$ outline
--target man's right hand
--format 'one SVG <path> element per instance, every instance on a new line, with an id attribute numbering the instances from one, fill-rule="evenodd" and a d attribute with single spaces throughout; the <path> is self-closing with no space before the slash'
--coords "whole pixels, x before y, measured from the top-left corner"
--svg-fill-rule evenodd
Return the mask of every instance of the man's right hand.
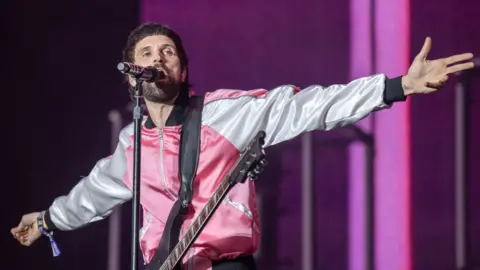
<path id="1" fill-rule="evenodd" d="M 39 238 L 43 234 L 38 230 L 37 217 L 41 214 L 38 212 L 33 212 L 35 213 L 30 213 L 23 216 L 18 226 L 11 229 L 11 232 L 14 238 L 18 240 L 22 245 L 29 246 Z"/>

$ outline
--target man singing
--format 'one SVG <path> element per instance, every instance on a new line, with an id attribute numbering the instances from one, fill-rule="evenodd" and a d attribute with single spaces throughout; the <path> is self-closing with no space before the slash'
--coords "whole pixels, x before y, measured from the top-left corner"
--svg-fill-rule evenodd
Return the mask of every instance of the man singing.
<path id="1" fill-rule="evenodd" d="M 389 108 L 396 102 L 404 101 L 409 95 L 435 92 L 444 86 L 450 74 L 472 68 L 473 62 L 464 62 L 473 58 L 471 52 L 435 60 L 426 60 L 432 44 L 428 37 L 421 51 L 415 58 L 406 75 L 395 78 L 388 78 L 382 74 L 357 79 L 347 84 L 325 87 L 314 85 L 301 90 L 291 85 L 283 85 L 271 90 L 257 89 L 247 91 L 222 89 L 205 94 L 201 126 L 201 148 L 191 207 L 194 213 L 183 222 L 182 232 L 185 232 L 220 183 L 234 165 L 240 153 L 256 133 L 261 130 L 266 131 L 265 147 L 286 141 L 306 132 L 317 130 L 328 130 L 357 122 L 375 111 Z M 153 66 L 166 74 L 168 79 L 152 83 L 145 83 L 143 99 L 149 112 L 142 125 L 141 195 L 140 200 L 143 213 L 143 226 L 140 231 L 140 246 L 146 263 L 151 261 L 162 235 L 169 212 L 177 198 L 180 184 L 178 169 L 179 142 L 184 113 L 190 97 L 188 74 L 188 58 L 179 36 L 165 25 L 149 23 L 138 27 L 129 35 L 123 55 L 123 61 L 142 66 Z M 39 229 L 47 231 L 64 231 L 77 229 L 92 222 L 105 219 L 117 206 L 132 198 L 133 160 L 133 122 L 121 131 L 117 148 L 111 156 L 99 160 L 89 175 L 81 180 L 67 195 L 58 197 L 46 211 L 30 213 L 23 216 L 17 227 L 11 229 L 11 233 L 22 245 L 29 246 L 42 235 Z M 259 246 L 260 230 L 253 180 L 234 186 L 181 262 L 183 269 L 249 269 L 256 269 L 253 255 Z M 129 76 L 130 94 L 135 86 L 135 79 Z"/>

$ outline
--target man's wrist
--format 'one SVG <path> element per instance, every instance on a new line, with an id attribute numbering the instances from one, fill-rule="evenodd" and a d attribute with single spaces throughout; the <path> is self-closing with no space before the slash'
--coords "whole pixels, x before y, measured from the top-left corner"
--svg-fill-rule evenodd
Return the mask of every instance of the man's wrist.
<path id="1" fill-rule="evenodd" d="M 54 231 L 58 230 L 58 229 L 51 219 L 51 215 L 49 210 L 46 210 L 43 214 L 42 218 L 45 228 L 49 230 L 50 231 Z"/>
<path id="2" fill-rule="evenodd" d="M 41 215 L 43 216 L 41 217 L 42 219 L 44 229 L 48 231 L 50 230 L 47 223 L 45 221 L 45 213 L 47 212 L 43 211 Z"/>
<path id="3" fill-rule="evenodd" d="M 45 211 L 43 211 L 37 216 L 36 221 L 37 229 L 44 234 L 47 233 L 49 233 L 48 227 L 45 223 L 44 217 L 45 213 Z"/>
<path id="4" fill-rule="evenodd" d="M 403 76 L 402 75 L 401 84 L 402 82 L 402 87 L 404 95 L 407 96 L 414 94 L 414 81 L 410 79 L 411 78 L 407 75 Z"/>
<path id="5" fill-rule="evenodd" d="M 384 102 L 388 105 L 390 105 L 396 102 L 401 102 L 406 100 L 406 96 L 404 95 L 404 91 L 402 87 L 402 78 L 403 77 L 400 76 L 393 78 L 387 78 L 385 82 L 385 89 L 383 94 L 383 98 Z"/>
<path id="6" fill-rule="evenodd" d="M 48 211 L 42 211 L 40 215 L 37 218 L 37 223 L 38 229 L 44 236 L 48 237 L 52 250 L 54 258 L 55 257 L 59 256 L 61 253 L 60 249 L 59 249 L 57 244 L 53 237 L 54 232 L 50 230 L 50 232 L 46 227 L 45 220 L 45 216 Z"/>

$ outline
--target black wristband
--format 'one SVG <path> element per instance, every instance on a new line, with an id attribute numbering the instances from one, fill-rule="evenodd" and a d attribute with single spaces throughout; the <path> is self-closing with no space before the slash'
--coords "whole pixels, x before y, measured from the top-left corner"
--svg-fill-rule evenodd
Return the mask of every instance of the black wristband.
<path id="1" fill-rule="evenodd" d="M 395 102 L 404 101 L 405 101 L 407 97 L 405 96 L 402 85 L 402 76 L 401 76 L 394 78 L 390 79 L 386 79 L 385 85 L 384 96 L 384 102 L 389 105 Z"/>
<path id="2" fill-rule="evenodd" d="M 49 210 L 46 210 L 44 214 L 44 220 L 45 224 L 47 227 L 49 231 L 54 231 L 58 230 L 58 229 L 52 221 L 51 218 Z"/>

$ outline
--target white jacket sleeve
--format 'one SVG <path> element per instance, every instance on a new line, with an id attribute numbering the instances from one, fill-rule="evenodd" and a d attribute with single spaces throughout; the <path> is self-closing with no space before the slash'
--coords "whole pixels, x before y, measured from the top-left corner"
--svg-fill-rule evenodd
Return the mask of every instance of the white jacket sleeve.
<path id="1" fill-rule="evenodd" d="M 204 123 L 208 125 L 232 142 L 238 149 L 242 149 L 257 132 L 263 129 L 266 133 L 265 147 L 279 143 L 293 138 L 304 132 L 316 130 L 328 130 L 354 123 L 364 118 L 374 111 L 389 107 L 391 105 L 385 102 L 385 92 L 388 80 L 385 75 L 380 74 L 354 80 L 347 84 L 332 85 L 328 87 L 313 85 L 301 90 L 289 85 L 281 86 L 269 91 L 263 89 L 246 91 L 238 90 L 218 90 L 206 95 L 206 102 L 204 110 Z M 395 85 L 390 83 L 396 92 L 401 91 L 401 100 L 404 100 L 399 78 L 395 78 Z"/>
<path id="2" fill-rule="evenodd" d="M 67 195 L 56 198 L 45 214 L 45 221 L 47 226 L 52 229 L 65 230 L 71 230 L 79 228 L 89 223 L 103 219 L 109 215 L 115 207 L 131 199 L 132 193 L 123 182 L 123 177 L 126 170 L 126 164 L 125 149 L 129 143 L 129 134 L 134 127 L 131 125 L 122 130 L 120 134 L 119 142 L 112 156 L 99 160 L 89 175 L 83 178 Z"/>

